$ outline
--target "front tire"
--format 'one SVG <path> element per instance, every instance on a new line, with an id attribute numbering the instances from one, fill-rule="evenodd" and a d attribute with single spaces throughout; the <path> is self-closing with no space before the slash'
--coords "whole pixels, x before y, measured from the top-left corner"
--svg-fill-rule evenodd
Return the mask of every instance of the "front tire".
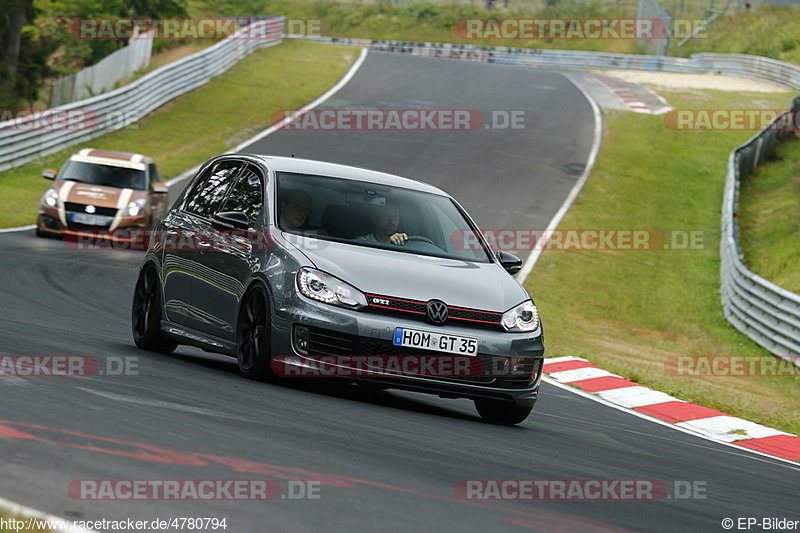
<path id="1" fill-rule="evenodd" d="M 246 378 L 260 380 L 267 380 L 274 377 L 270 367 L 271 359 L 270 340 L 271 336 L 270 325 L 270 309 L 266 291 L 262 287 L 257 285 L 246 295 L 241 307 L 237 324 L 237 360 L 240 373 Z"/>
<path id="2" fill-rule="evenodd" d="M 152 266 L 148 266 L 140 274 L 135 287 L 132 309 L 132 329 L 134 341 L 138 348 L 163 353 L 170 353 L 174 351 L 178 344 L 163 333 L 160 328 L 162 316 L 160 285 L 156 271 Z"/>
<path id="3" fill-rule="evenodd" d="M 513 425 L 521 423 L 529 416 L 533 409 L 533 405 L 519 405 L 515 403 L 495 400 L 476 399 L 474 401 L 475 407 L 482 419 L 490 423 L 504 425 Z"/>

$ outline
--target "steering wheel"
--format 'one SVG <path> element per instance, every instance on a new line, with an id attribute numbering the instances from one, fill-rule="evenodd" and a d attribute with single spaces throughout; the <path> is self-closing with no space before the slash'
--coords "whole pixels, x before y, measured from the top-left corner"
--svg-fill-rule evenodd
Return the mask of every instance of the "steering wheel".
<path id="1" fill-rule="evenodd" d="M 408 236 L 408 242 L 422 242 L 438 247 L 430 238 L 422 236 Z"/>

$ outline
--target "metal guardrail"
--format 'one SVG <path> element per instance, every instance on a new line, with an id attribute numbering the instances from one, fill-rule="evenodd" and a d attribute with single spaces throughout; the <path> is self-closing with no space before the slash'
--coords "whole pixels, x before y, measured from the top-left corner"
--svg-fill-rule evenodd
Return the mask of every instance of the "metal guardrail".
<path id="1" fill-rule="evenodd" d="M 70 146 L 127 126 L 169 101 L 205 83 L 212 77 L 225 71 L 256 48 L 281 42 L 284 22 L 284 17 L 272 17 L 255 21 L 235 34 L 206 49 L 155 70 L 139 79 L 116 90 L 49 110 L 45 116 L 71 116 L 75 118 L 74 126 L 56 127 L 44 125 L 41 117 L 32 116 L 26 121 L 9 120 L 0 123 L 0 170 L 9 169 Z"/>
<path id="2" fill-rule="evenodd" d="M 741 179 L 753 173 L 760 162 L 771 157 L 777 144 L 792 137 L 798 125 L 796 121 L 800 115 L 800 99 L 794 99 L 793 110 L 784 113 L 773 121 L 771 125 L 758 133 L 730 154 L 724 192 L 722 212 L 722 228 L 720 245 L 721 263 L 721 296 L 724 313 L 729 322 L 755 342 L 779 357 L 792 361 L 800 367 L 800 296 L 784 289 L 751 272 L 744 264 L 744 257 L 739 242 L 739 223 L 738 216 L 739 194 Z"/>

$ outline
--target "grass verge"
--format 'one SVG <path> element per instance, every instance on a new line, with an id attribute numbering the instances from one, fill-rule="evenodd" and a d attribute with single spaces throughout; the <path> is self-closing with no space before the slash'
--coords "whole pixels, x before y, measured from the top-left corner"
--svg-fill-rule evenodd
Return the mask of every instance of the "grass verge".
<path id="1" fill-rule="evenodd" d="M 796 139 L 779 146 L 776 152 L 776 159 L 762 164 L 755 173 L 742 181 L 740 192 L 740 208 L 739 213 L 741 241 L 746 263 L 751 270 L 768 280 L 792 292 L 800 292 L 800 271 L 797 267 L 800 263 L 800 142 Z"/>
<path id="2" fill-rule="evenodd" d="M 682 230 L 703 232 L 703 249 L 635 251 L 545 251 L 526 284 L 541 310 L 547 332 L 548 356 L 572 355 L 584 357 L 614 373 L 683 399 L 796 434 L 800 432 L 799 377 L 742 377 L 720 376 L 700 378 L 671 375 L 665 368 L 665 360 L 672 355 L 737 355 L 768 358 L 772 357 L 726 323 L 719 300 L 719 244 L 722 191 L 729 152 L 753 133 L 738 131 L 691 131 L 666 129 L 664 118 L 623 112 L 607 113 L 603 146 L 594 171 L 578 199 L 561 224 L 562 228 Z M 660 92 L 677 108 L 721 108 L 786 107 L 788 94 L 764 94 L 693 90 L 689 92 Z"/>
<path id="3" fill-rule="evenodd" d="M 27 164 L 0 173 L 0 228 L 34 223 L 39 199 L 48 187 L 48 182 L 39 176 L 43 168 L 57 168 L 75 151 L 87 147 L 138 152 L 156 158 L 164 181 L 212 156 L 224 152 L 269 126 L 276 111 L 299 108 L 326 91 L 342 77 L 357 56 L 358 50 L 352 47 L 334 46 L 298 40 L 289 40 L 279 45 L 255 51 L 221 76 L 216 77 L 206 84 L 166 104 L 134 125 L 135 129 L 123 129 L 71 147 Z"/>
<path id="4" fill-rule="evenodd" d="M 26 527 L 21 530 L 4 526 L 0 526 L 0 533 L 19 533 L 19 531 L 25 531 L 25 533 L 52 533 L 52 530 L 48 529 L 33 527 L 35 528 L 28 528 Z M 6 511 L 0 510 L 0 522 L 10 526 L 10 520 L 20 521 L 27 525 L 28 518 L 24 518 L 19 516 L 7 513 Z"/>

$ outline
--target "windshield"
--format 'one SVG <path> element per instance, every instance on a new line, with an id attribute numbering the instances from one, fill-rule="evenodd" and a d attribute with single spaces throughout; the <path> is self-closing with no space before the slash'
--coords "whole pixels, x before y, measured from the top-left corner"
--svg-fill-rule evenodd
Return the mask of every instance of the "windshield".
<path id="1" fill-rule="evenodd" d="M 489 262 L 489 257 L 466 218 L 454 202 L 446 196 L 365 182 L 302 174 L 277 173 L 277 209 L 278 225 L 281 230 L 314 238 L 394 251 L 479 262 Z"/>
<path id="2" fill-rule="evenodd" d="M 59 179 L 91 184 L 121 188 L 128 188 L 140 190 L 146 190 L 148 186 L 145 171 L 134 169 L 100 164 L 75 161 L 68 161 L 62 169 L 59 175 Z"/>

